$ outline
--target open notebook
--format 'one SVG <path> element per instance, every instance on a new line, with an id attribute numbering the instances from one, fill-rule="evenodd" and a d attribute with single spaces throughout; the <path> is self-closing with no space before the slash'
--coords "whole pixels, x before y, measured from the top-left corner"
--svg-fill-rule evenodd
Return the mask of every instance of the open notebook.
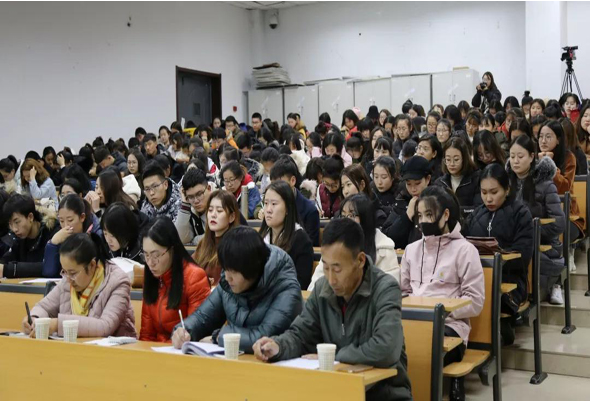
<path id="1" fill-rule="evenodd" d="M 224 348 L 218 345 L 209 343 L 201 342 L 187 342 L 183 344 L 182 349 L 176 349 L 172 346 L 162 347 L 152 347 L 152 350 L 162 353 L 181 354 L 196 355 L 204 357 L 224 357 Z M 245 354 L 243 352 L 239 351 L 239 355 Z"/>

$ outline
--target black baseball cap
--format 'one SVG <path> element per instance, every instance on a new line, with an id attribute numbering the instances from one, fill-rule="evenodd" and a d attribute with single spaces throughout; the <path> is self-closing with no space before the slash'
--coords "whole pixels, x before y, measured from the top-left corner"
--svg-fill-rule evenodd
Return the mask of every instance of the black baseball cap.
<path id="1" fill-rule="evenodd" d="M 404 164 L 401 171 L 402 175 L 402 180 L 419 180 L 431 174 L 431 170 L 429 166 L 429 162 L 424 157 L 416 155 L 407 160 Z"/>

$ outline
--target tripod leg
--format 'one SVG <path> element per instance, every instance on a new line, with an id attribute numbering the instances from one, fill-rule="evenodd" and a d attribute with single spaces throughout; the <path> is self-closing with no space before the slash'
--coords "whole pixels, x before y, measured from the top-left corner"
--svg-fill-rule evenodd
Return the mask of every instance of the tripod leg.
<path id="1" fill-rule="evenodd" d="M 579 99 L 583 99 L 581 90 L 578 82 L 577 77 L 574 72 L 573 74 L 573 78 L 575 82 L 579 97 L 581 98 Z"/>

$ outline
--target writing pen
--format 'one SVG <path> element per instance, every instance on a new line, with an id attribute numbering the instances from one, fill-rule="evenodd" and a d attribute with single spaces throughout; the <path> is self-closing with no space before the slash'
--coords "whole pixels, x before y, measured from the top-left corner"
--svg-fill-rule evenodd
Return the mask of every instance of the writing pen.
<path id="1" fill-rule="evenodd" d="M 181 310 L 179 308 L 179 315 L 183 329 L 186 330 L 182 314 Z"/>
<path id="2" fill-rule="evenodd" d="M 33 321 L 31 316 L 29 307 L 28 302 L 25 302 L 25 306 L 27 314 L 28 320 L 28 324 L 31 325 L 32 325 Z"/>

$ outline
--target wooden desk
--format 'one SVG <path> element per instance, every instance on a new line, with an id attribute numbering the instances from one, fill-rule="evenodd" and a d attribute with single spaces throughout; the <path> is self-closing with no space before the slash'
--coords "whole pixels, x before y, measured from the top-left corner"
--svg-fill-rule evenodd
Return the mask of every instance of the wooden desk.
<path id="1" fill-rule="evenodd" d="M 557 222 L 555 218 L 546 218 L 544 219 L 540 219 L 541 226 Z"/>
<path id="2" fill-rule="evenodd" d="M 131 345 L 108 347 L 7 337 L 0 337 L 3 365 L 19 368 L 5 373 L 0 378 L 0 393 L 3 399 L 38 400 L 46 398 L 68 400 L 90 399 L 97 400 L 216 400 L 363 400 L 365 396 L 365 386 L 396 375 L 396 369 L 375 369 L 364 373 L 356 374 L 279 367 L 255 361 L 253 356 L 244 356 L 236 362 L 215 358 L 158 353 L 149 349 L 153 346 L 165 345 L 149 342 L 140 342 Z M 22 364 L 23 356 L 27 356 L 27 365 Z M 162 367 L 166 367 L 166 382 L 163 374 Z"/>
<path id="3" fill-rule="evenodd" d="M 511 283 L 502 283 L 501 288 L 501 293 L 508 293 L 517 288 L 517 284 Z"/>
<path id="4" fill-rule="evenodd" d="M 539 248 L 540 252 L 544 252 L 548 251 L 552 249 L 552 246 L 550 245 L 540 245 Z"/>
<path id="5" fill-rule="evenodd" d="M 463 343 L 463 342 L 462 338 L 456 337 L 444 337 L 443 351 L 446 353 L 449 352 L 458 346 Z"/>

